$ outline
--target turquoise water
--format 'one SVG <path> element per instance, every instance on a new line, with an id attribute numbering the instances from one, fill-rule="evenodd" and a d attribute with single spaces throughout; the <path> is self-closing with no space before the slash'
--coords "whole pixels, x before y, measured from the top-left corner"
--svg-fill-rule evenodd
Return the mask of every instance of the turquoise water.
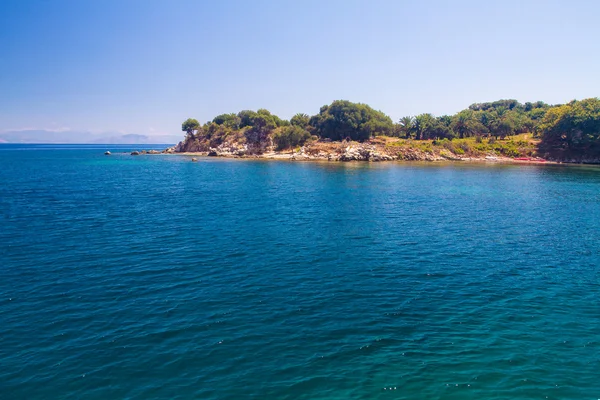
<path id="1" fill-rule="evenodd" d="M 121 152 L 132 148 L 113 146 L 110 158 L 103 155 L 106 146 L 0 146 L 0 399 L 191 399 L 599 399 L 600 393 L 600 168 L 569 166 L 497 166 L 448 164 L 333 164 L 201 159 L 196 164 L 182 156 L 130 156 Z"/>

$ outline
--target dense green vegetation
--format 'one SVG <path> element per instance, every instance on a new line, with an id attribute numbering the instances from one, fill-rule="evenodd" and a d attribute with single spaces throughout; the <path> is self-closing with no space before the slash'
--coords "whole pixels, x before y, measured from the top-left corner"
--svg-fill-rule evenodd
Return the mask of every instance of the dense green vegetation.
<path id="1" fill-rule="evenodd" d="M 543 136 L 542 148 L 549 151 L 556 150 L 568 153 L 580 153 L 592 156 L 600 155 L 600 99 L 596 98 L 592 98 L 579 101 L 573 101 L 567 104 L 551 108 L 544 116 L 539 126 L 539 129 Z"/>
<path id="2" fill-rule="evenodd" d="M 515 100 L 502 100 L 494 102 L 474 104 L 452 116 L 444 116 L 436 117 L 430 114 L 421 114 L 414 117 L 405 117 L 400 119 L 395 131 L 397 136 L 411 138 L 419 140 L 449 138 L 463 138 L 475 136 L 491 136 L 502 139 L 509 136 L 521 133 L 537 133 L 536 128 L 537 123 L 551 106 L 542 102 L 521 104 Z"/>
<path id="3" fill-rule="evenodd" d="M 265 109 L 240 111 L 239 113 L 223 114 L 202 125 L 195 119 L 188 119 L 182 125 L 182 130 L 186 132 L 186 142 L 195 143 L 197 149 L 207 150 L 228 141 L 246 144 L 251 152 L 261 153 L 269 146 L 281 150 L 297 147 L 311 141 L 334 141 L 351 140 L 363 142 L 379 136 L 400 138 L 417 141 L 433 140 L 439 143 L 451 143 L 456 140 L 477 137 L 479 144 L 483 143 L 483 139 L 503 140 L 512 136 L 526 133 L 541 140 L 540 149 L 546 152 L 560 152 L 564 154 L 582 154 L 595 156 L 600 153 L 600 99 L 592 98 L 561 105 L 549 105 L 541 101 L 521 104 L 516 100 L 503 100 L 474 104 L 454 115 L 435 116 L 429 113 L 404 117 L 395 123 L 387 115 L 364 104 L 340 100 L 321 107 L 319 113 L 313 116 L 300 113 L 293 116 L 289 121 L 282 119 Z"/>
<path id="4" fill-rule="evenodd" d="M 387 136 L 392 134 L 394 127 L 393 120 L 380 111 L 376 111 L 367 105 L 358 103 L 354 103 L 347 101 L 334 101 L 331 105 L 321 107 L 320 112 L 309 120 L 309 125 L 319 137 L 334 140 L 343 140 L 347 139 L 359 141 L 364 141 L 378 135 Z"/>
<path id="5" fill-rule="evenodd" d="M 438 154 L 444 158 L 451 159 L 456 156 L 460 157 L 464 156 L 469 157 L 484 157 L 490 154 L 507 157 L 532 157 L 536 155 L 538 140 L 531 140 L 531 134 L 518 134 L 504 140 L 499 140 L 493 137 L 486 138 L 479 136 L 474 136 L 466 138 L 456 138 L 450 139 L 446 138 L 431 140 L 420 140 L 385 137 L 376 137 L 373 142 L 384 145 L 392 150 L 396 148 L 412 149 L 429 154 Z"/>

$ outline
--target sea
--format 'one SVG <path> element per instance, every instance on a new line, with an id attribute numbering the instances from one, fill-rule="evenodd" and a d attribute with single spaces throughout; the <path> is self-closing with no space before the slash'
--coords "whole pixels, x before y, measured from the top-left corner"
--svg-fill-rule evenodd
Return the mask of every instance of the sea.
<path id="1" fill-rule="evenodd" d="M 569 165 L 512 165 L 489 163 L 343 163 L 248 160 L 161 155 L 130 156 L 130 151 L 166 147 L 123 145 L 0 145 L 0 399 L 462 399 L 600 399 L 600 167 Z"/>

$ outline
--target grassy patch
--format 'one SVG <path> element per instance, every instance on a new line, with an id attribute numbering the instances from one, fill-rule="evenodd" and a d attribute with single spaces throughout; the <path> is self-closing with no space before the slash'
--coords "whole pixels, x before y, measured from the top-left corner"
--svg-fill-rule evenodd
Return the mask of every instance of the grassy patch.
<path id="1" fill-rule="evenodd" d="M 384 145 L 391 150 L 401 148 L 418 150 L 430 154 L 452 154 L 458 156 L 482 157 L 488 155 L 500 155 L 508 157 L 524 157 L 536 155 L 539 142 L 539 140 L 535 139 L 529 134 L 521 134 L 502 140 L 493 138 L 475 137 L 466 138 L 462 139 L 418 140 L 394 138 L 381 136 L 372 141 L 373 144 Z"/>

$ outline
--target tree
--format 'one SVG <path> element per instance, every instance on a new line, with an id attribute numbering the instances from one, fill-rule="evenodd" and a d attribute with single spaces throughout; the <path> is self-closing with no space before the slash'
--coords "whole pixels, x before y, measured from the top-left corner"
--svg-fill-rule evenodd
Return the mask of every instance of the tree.
<path id="1" fill-rule="evenodd" d="M 241 111 L 236 115 L 239 120 L 239 128 L 243 128 L 249 126 L 253 126 L 255 120 L 257 116 L 261 116 L 269 121 L 274 123 L 276 127 L 287 126 L 290 124 L 288 120 L 284 120 L 273 114 L 269 111 L 263 108 L 256 111 L 246 110 Z M 232 113 L 227 115 L 233 115 Z"/>
<path id="2" fill-rule="evenodd" d="M 491 134 L 495 137 L 499 137 L 503 140 L 506 136 L 510 136 L 515 130 L 515 125 L 513 119 L 509 118 L 505 115 L 499 115 L 491 121 L 489 125 L 489 130 Z"/>
<path id="3" fill-rule="evenodd" d="M 413 133 L 413 129 L 414 127 L 413 123 L 414 121 L 413 117 L 409 116 L 408 116 L 400 118 L 398 124 L 399 136 L 403 136 L 406 138 L 410 138 Z"/>
<path id="4" fill-rule="evenodd" d="M 502 139 L 513 134 L 521 129 L 522 129 L 523 123 L 519 120 L 522 113 L 521 109 L 511 110 L 502 105 L 485 113 L 485 126 L 491 135 L 497 138 L 499 137 Z"/>
<path id="5" fill-rule="evenodd" d="M 516 109 L 523 110 L 523 105 L 516 100 L 512 99 L 506 100 L 500 100 L 492 102 L 480 103 L 475 103 L 469 106 L 469 109 L 475 111 L 481 111 L 497 109 L 497 108 L 502 107 L 509 110 Z"/>
<path id="6" fill-rule="evenodd" d="M 246 141 L 252 152 L 262 153 L 267 144 L 268 138 L 271 131 L 275 129 L 277 125 L 271 114 L 262 112 L 260 113 L 257 112 L 251 119 L 251 128 L 245 131 Z"/>
<path id="7" fill-rule="evenodd" d="M 426 139 L 430 136 L 431 130 L 433 127 L 435 119 L 432 114 L 426 113 L 418 115 L 414 118 L 413 129 L 415 133 L 415 138 L 418 140 L 422 140 Z"/>
<path id="8" fill-rule="evenodd" d="M 526 114 L 524 114 L 520 116 L 519 123 L 519 131 L 522 132 L 535 132 L 535 128 L 536 126 L 535 121 Z"/>
<path id="9" fill-rule="evenodd" d="M 454 132 L 459 135 L 460 138 L 470 137 L 477 133 L 478 124 L 473 111 L 471 110 L 463 110 L 454 116 L 452 119 L 451 127 Z"/>
<path id="10" fill-rule="evenodd" d="M 273 135 L 273 139 L 276 146 L 277 150 L 282 150 L 299 146 L 301 146 L 311 137 L 310 133 L 306 130 L 300 127 L 295 125 L 291 125 L 283 128 L 283 129 Z"/>
<path id="11" fill-rule="evenodd" d="M 452 117 L 446 115 L 442 115 L 444 116 L 437 117 L 434 122 L 433 126 L 431 130 L 431 138 L 438 139 L 446 138 L 450 139 L 454 137 L 454 133 L 451 127 L 452 123 Z"/>
<path id="12" fill-rule="evenodd" d="M 343 100 L 337 100 L 330 105 L 321 107 L 319 114 L 311 118 L 309 122 L 321 137 L 336 140 L 342 140 L 349 138 L 352 140 L 362 141 L 367 140 L 376 135 L 390 135 L 393 131 L 393 123 L 391 119 L 381 112 L 373 109 L 367 105 L 359 103 L 354 103 Z"/>
<path id="13" fill-rule="evenodd" d="M 303 128 L 305 128 L 309 125 L 310 119 L 310 117 L 306 114 L 302 113 L 298 113 L 293 116 L 290 120 L 291 125 L 296 126 Z"/>
<path id="14" fill-rule="evenodd" d="M 226 124 L 219 124 L 212 122 L 205 125 L 202 130 L 203 132 L 203 138 L 201 139 L 207 140 L 210 147 L 216 147 L 223 143 L 225 140 L 234 130 Z"/>
<path id="15" fill-rule="evenodd" d="M 214 118 L 212 122 L 218 125 L 224 125 L 230 128 L 234 129 L 238 129 L 241 121 L 240 117 L 236 114 L 235 113 L 231 113 L 229 114 L 221 114 Z"/>
<path id="16" fill-rule="evenodd" d="M 275 123 L 277 127 L 285 126 L 289 125 L 289 121 L 283 120 L 276 115 L 272 114 L 269 110 L 262 108 L 258 110 L 257 109 L 257 114 L 265 116 L 266 118 L 270 118 Z"/>
<path id="17" fill-rule="evenodd" d="M 542 144 L 546 147 L 562 148 L 567 150 L 592 154 L 600 153 L 600 99 L 596 98 L 590 98 L 579 101 L 574 101 L 564 105 L 557 107 L 550 108 L 545 115 L 540 125 L 540 129 L 542 136 Z"/>
<path id="18" fill-rule="evenodd" d="M 435 117 L 431 114 L 422 114 L 415 117 L 403 117 L 395 125 L 389 117 L 365 104 L 339 100 L 320 108 L 319 113 L 311 117 L 302 113 L 294 115 L 290 121 L 284 120 L 265 109 L 255 111 L 245 110 L 239 112 L 219 115 L 202 126 L 196 119 L 189 118 L 181 124 L 186 135 L 184 148 L 202 152 L 225 143 L 247 142 L 249 152 L 262 152 L 270 143 L 274 143 L 278 150 L 303 145 L 313 134 L 325 139 L 340 140 L 350 139 L 364 141 L 378 135 L 391 135 L 422 140 L 459 137 L 464 138 L 479 134 L 489 134 L 502 138 L 518 133 L 531 132 L 542 139 L 541 146 L 551 150 L 569 151 L 577 158 L 582 154 L 593 157 L 600 156 L 600 99 L 593 98 L 552 106 L 540 101 L 522 104 L 515 100 L 501 100 L 484 103 L 476 103 L 452 116 Z"/>
<path id="19" fill-rule="evenodd" d="M 240 119 L 239 127 L 241 128 L 252 125 L 252 120 L 257 114 L 256 112 L 249 110 L 243 110 L 238 113 L 238 116 Z"/>
<path id="20" fill-rule="evenodd" d="M 531 120 L 535 121 L 543 119 L 543 118 L 546 113 L 548 109 L 549 108 L 534 108 L 527 114 Z"/>
<path id="21" fill-rule="evenodd" d="M 194 131 L 198 131 L 200 129 L 200 125 L 198 121 L 196 119 L 188 118 L 187 120 L 182 123 L 182 131 L 186 132 L 189 137 L 194 138 Z"/>

